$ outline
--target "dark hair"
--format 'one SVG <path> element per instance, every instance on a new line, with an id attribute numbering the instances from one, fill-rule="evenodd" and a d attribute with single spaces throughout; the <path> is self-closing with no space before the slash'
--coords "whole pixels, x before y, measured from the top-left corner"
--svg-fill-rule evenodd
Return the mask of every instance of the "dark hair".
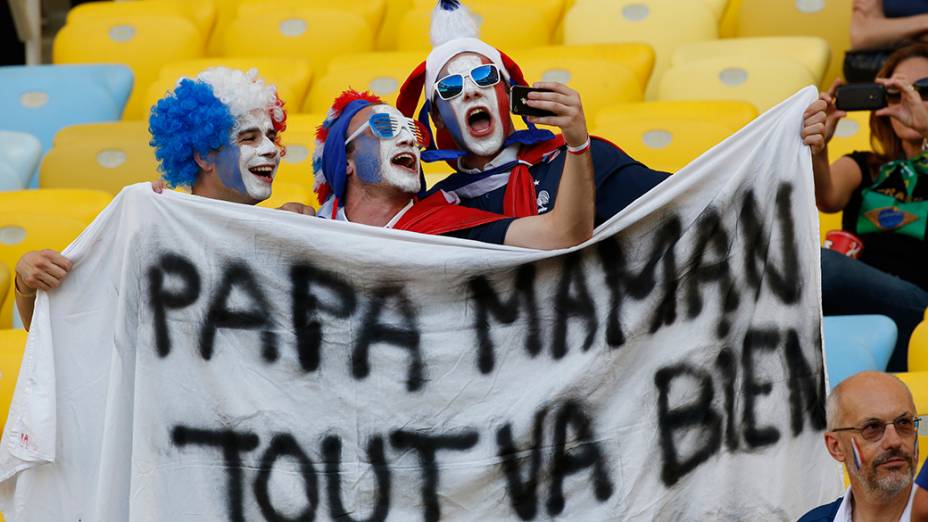
<path id="1" fill-rule="evenodd" d="M 870 114 L 870 145 L 881 163 L 898 159 L 903 156 L 903 152 L 901 140 L 894 132 L 889 116 L 876 116 L 874 112 Z M 877 74 L 877 78 L 889 78 L 900 63 L 910 58 L 917 57 L 928 58 L 928 44 L 919 43 L 903 47 L 890 54 Z"/>

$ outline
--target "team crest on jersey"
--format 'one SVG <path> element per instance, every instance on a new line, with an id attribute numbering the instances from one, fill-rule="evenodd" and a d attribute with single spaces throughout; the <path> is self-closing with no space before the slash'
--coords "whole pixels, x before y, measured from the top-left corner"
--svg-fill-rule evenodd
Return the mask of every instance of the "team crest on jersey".
<path id="1" fill-rule="evenodd" d="M 895 206 L 872 209 L 863 215 L 879 229 L 885 231 L 894 230 L 900 228 L 918 220 L 918 216 L 909 212 L 904 211 Z"/>

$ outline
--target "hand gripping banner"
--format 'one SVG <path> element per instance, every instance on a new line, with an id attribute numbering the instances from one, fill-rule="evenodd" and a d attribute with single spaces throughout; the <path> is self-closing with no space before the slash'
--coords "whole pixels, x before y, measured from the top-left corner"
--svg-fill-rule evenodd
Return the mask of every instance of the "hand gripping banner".
<path id="1" fill-rule="evenodd" d="M 341 521 L 634 520 L 790 520 L 841 493 L 840 476 L 820 442 L 824 427 L 818 234 L 809 151 L 798 138 L 802 111 L 817 95 L 810 87 L 762 116 L 601 226 L 591 241 L 570 251 L 541 252 L 355 225 L 174 193 L 154 194 L 146 184 L 128 187 L 66 251 L 76 268 L 57 292 L 39 297 L 19 381 L 0 448 L 0 495 L 7 520 L 337 520 Z"/>

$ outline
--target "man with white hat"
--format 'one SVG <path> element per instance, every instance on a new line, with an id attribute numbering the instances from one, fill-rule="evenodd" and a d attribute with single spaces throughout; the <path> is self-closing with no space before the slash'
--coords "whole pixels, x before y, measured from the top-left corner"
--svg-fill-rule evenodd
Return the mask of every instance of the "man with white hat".
<path id="1" fill-rule="evenodd" d="M 425 61 L 414 70 L 401 88 L 396 105 L 407 116 L 413 116 L 423 91 L 426 98 L 418 119 L 425 125 L 430 115 L 436 127 L 434 144 L 422 154 L 423 161 L 447 160 L 456 172 L 432 188 L 457 195 L 463 205 L 517 217 L 542 214 L 552 209 L 556 199 L 565 155 L 587 155 L 595 177 L 595 224 L 599 225 L 666 178 L 669 174 L 651 170 L 631 158 L 610 142 L 588 136 L 579 94 L 564 85 L 554 82 L 541 82 L 533 85 L 550 92 L 531 92 L 526 101 L 527 106 L 552 112 L 555 116 L 527 117 L 528 130 L 514 130 L 509 113 L 509 87 L 526 84 L 519 66 L 506 55 L 480 39 L 473 17 L 458 0 L 441 0 L 433 13 L 431 37 L 434 48 Z M 534 127 L 535 123 L 560 127 L 561 136 Z"/>

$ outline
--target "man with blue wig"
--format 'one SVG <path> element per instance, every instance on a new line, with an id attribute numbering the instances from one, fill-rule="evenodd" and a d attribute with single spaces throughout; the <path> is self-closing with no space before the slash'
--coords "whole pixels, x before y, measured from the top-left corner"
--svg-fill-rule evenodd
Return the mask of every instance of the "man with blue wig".
<path id="1" fill-rule="evenodd" d="M 325 218 L 430 234 L 441 234 L 493 243 L 542 249 L 566 248 L 590 239 L 593 228 L 593 210 L 589 202 L 593 196 L 593 179 L 588 156 L 573 155 L 565 161 L 560 187 L 561 198 L 549 214 L 518 219 L 459 205 L 456 196 L 439 190 L 424 199 L 417 196 L 421 186 L 419 147 L 426 145 L 420 127 L 374 95 L 348 90 L 337 98 L 318 132 L 313 163 L 317 193 L 322 204 L 317 216 Z M 586 133 L 585 121 L 580 118 L 568 118 L 565 126 L 578 133 Z"/>
<path id="2" fill-rule="evenodd" d="M 280 133 L 286 128 L 286 113 L 274 87 L 262 81 L 254 70 L 246 72 L 220 67 L 206 69 L 194 79 L 182 78 L 174 90 L 166 94 L 152 109 L 149 121 L 149 128 L 163 182 L 153 183 L 153 189 L 159 193 L 163 186 L 189 188 L 192 194 L 209 198 L 254 205 L 270 197 L 272 184 L 284 149 L 280 144 Z M 72 267 L 71 261 L 52 249 L 27 252 L 17 262 L 15 280 L 15 302 L 25 328 L 29 329 L 37 290 L 48 291 L 58 287 Z M 296 205 L 286 208 L 302 212 L 308 207 Z"/>

